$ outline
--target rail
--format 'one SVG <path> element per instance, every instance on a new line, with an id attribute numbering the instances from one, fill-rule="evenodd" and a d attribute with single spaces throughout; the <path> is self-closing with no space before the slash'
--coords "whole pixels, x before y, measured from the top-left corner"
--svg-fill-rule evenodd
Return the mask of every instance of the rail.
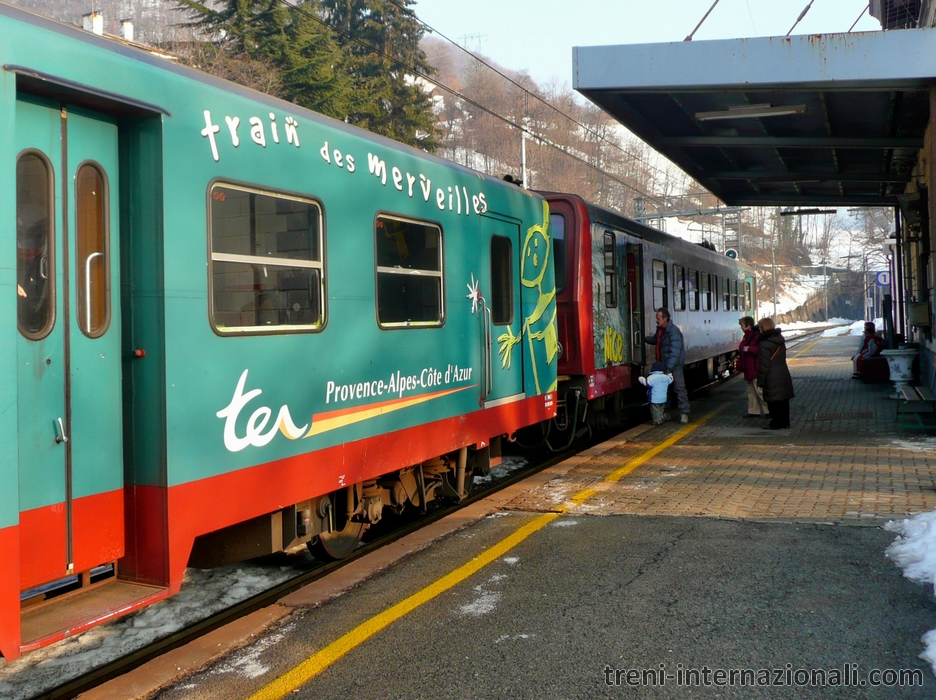
<path id="1" fill-rule="evenodd" d="M 120 658 L 105 663 L 89 672 L 43 691 L 37 696 L 51 700 L 73 698 L 112 679 L 127 673 L 160 656 L 189 643 L 219 628 L 276 602 L 287 595 L 386 545 L 398 540 L 477 501 L 551 466 L 608 437 L 607 433 L 593 435 L 591 440 L 576 443 L 570 440 L 568 449 L 550 455 L 524 469 L 506 476 L 487 487 L 477 489 L 457 504 L 432 510 L 427 514 L 363 545 L 350 558 L 337 562 L 325 563 L 206 618 Z M 795 345 L 819 335 L 826 328 L 816 328 L 791 340 L 791 345 Z M 617 428 L 616 433 L 643 421 L 642 417 Z"/>
<path id="2" fill-rule="evenodd" d="M 545 458 L 541 461 L 503 477 L 485 488 L 476 489 L 459 503 L 436 509 L 361 546 L 351 557 L 337 562 L 325 563 L 219 612 L 124 656 L 105 663 L 89 672 L 41 692 L 35 696 L 50 700 L 61 700 L 75 697 L 141 666 L 146 663 L 251 613 L 274 604 L 283 597 L 345 566 L 350 563 L 441 519 L 473 503 L 555 464 L 590 445 L 590 443 Z"/>

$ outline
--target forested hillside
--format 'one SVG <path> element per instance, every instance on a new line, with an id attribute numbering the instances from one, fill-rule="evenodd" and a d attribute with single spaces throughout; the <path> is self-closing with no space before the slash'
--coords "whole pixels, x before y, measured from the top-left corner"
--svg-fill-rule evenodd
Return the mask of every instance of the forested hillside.
<path id="1" fill-rule="evenodd" d="M 184 14 L 175 8 L 175 3 L 165 0 L 4 0 L 9 3 L 64 22 L 80 25 L 82 16 L 94 10 L 102 13 L 105 24 L 105 33 L 119 35 L 119 21 L 123 19 L 131 19 L 134 24 L 136 41 L 149 44 L 163 43 L 190 36 L 190 31 L 179 26 L 185 19 Z"/>
<path id="2" fill-rule="evenodd" d="M 571 192 L 630 216 L 723 209 L 715 198 L 565 84 L 538 85 L 526 72 L 507 69 L 426 31 L 418 19 L 419 3 L 403 0 L 204 0 L 5 0 L 10 3 L 76 25 L 93 8 L 104 16 L 105 33 L 118 35 L 122 18 L 134 21 L 134 40 L 175 53 L 181 62 L 431 152 L 497 177 L 508 176 L 534 189 Z M 707 241 L 720 250 L 737 246 L 742 258 L 760 266 L 761 282 L 767 265 L 781 292 L 797 269 L 812 264 L 837 264 L 858 276 L 881 265 L 880 244 L 891 228 L 887 211 L 861 210 L 819 217 L 782 217 L 778 209 L 764 208 L 739 211 L 729 232 L 725 213 L 686 215 L 680 220 L 660 216 L 649 223 L 697 242 Z M 205 4 L 217 12 L 204 12 Z"/>
<path id="3" fill-rule="evenodd" d="M 596 108 L 577 99 L 567 85 L 538 86 L 527 74 L 501 69 L 509 81 L 456 46 L 412 28 L 393 36 L 417 39 L 427 59 L 414 65 L 412 46 L 390 46 L 373 26 L 380 13 L 394 7 L 380 1 L 339 3 L 326 0 L 297 3 L 327 21 L 332 31 L 296 11 L 277 17 L 263 11 L 265 2 L 214 2 L 216 9 L 248 7 L 247 13 L 231 9 L 223 20 L 209 17 L 201 26 L 200 43 L 194 44 L 191 23 L 199 17 L 173 0 L 13 0 L 13 4 L 62 21 L 77 24 L 93 8 L 103 14 L 106 34 L 119 34 L 119 19 L 133 19 L 136 42 L 157 45 L 177 53 L 190 65 L 415 145 L 492 174 L 522 177 L 521 128 L 526 131 L 526 169 L 528 185 L 541 189 L 577 191 L 591 200 L 632 213 L 635 196 L 684 193 L 688 184 L 680 172 L 657 161 L 644 144 L 628 136 Z M 420 82 L 422 90 L 385 89 L 382 95 L 366 94 L 360 83 L 374 91 L 378 76 L 399 71 L 425 75 L 436 82 Z M 431 93 L 434 118 L 409 130 L 394 127 L 413 118 L 413 107 L 402 102 L 419 101 L 420 93 Z M 398 53 L 410 58 L 397 66 L 380 55 Z M 341 16 L 338 9 L 345 6 L 354 8 L 352 17 Z M 274 40 L 279 32 L 286 40 L 280 45 Z"/>

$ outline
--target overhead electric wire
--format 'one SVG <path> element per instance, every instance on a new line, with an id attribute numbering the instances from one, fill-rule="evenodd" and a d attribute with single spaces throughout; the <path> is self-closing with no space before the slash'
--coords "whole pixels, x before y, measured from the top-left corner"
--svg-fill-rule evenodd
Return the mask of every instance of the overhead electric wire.
<path id="1" fill-rule="evenodd" d="M 809 2 L 800 14 L 796 20 L 793 25 L 787 33 L 786 36 L 789 36 L 802 19 L 803 19 L 811 7 L 815 0 L 809 0 Z"/>
<path id="2" fill-rule="evenodd" d="M 528 134 L 533 138 L 593 169 L 647 199 L 665 205 L 665 198 L 647 193 L 590 163 L 581 157 L 537 134 L 533 133 L 512 119 L 500 114 L 458 91 L 427 75 L 414 66 L 384 52 L 365 41 L 335 27 L 306 9 L 300 4 L 293 5 L 286 0 L 278 0 L 285 6 L 295 10 L 332 31 L 363 47 L 372 53 L 384 58 L 456 97 L 513 127 Z M 520 85 L 467 50 L 459 46 L 464 51 L 486 66 L 490 68 L 525 92 L 600 139 L 630 157 L 638 158 L 611 142 Z M 457 46 L 455 42 L 438 32 L 418 18 L 413 11 L 400 5 L 393 0 L 387 0 L 393 5 L 410 14 L 425 27 Z M 664 171 L 644 161 L 651 168 L 665 175 Z"/>
<path id="3" fill-rule="evenodd" d="M 719 0 L 714 0 L 712 5 L 689 35 L 687 35 L 684 41 L 692 41 L 694 35 L 698 30 L 714 9 L 717 4 L 718 4 Z"/>
<path id="4" fill-rule="evenodd" d="M 851 33 L 854 29 L 857 24 L 868 10 L 870 9 L 870 4 L 864 6 L 861 12 L 849 29 L 847 33 Z"/>
<path id="5" fill-rule="evenodd" d="M 473 59 L 498 75 L 522 91 L 528 96 L 533 98 L 562 116 L 583 130 L 624 154 L 642 163 L 647 167 L 664 175 L 668 175 L 665 171 L 654 165 L 644 158 L 630 152 L 614 142 L 609 140 L 587 125 L 582 123 L 516 81 L 477 55 L 422 20 L 411 9 L 399 4 L 398 0 L 386 0 L 391 4 L 406 12 L 410 13 L 421 25 L 468 55 Z M 518 125 L 518 129 L 523 127 Z"/>

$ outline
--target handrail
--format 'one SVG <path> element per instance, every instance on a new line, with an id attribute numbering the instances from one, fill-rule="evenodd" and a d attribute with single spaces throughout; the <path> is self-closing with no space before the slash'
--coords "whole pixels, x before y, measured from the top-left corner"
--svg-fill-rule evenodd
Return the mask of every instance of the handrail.
<path id="1" fill-rule="evenodd" d="M 93 330 L 91 326 L 92 321 L 91 286 L 91 263 L 93 259 L 104 256 L 104 252 L 94 252 L 87 257 L 85 264 L 85 293 L 86 315 L 86 323 L 85 330 L 90 333 Z"/>
<path id="2" fill-rule="evenodd" d="M 492 345 L 492 333 L 491 329 L 492 319 L 492 315 L 491 311 L 488 307 L 484 297 L 480 297 L 482 304 L 482 322 L 484 327 L 483 332 L 483 361 L 484 365 L 483 370 L 485 375 L 481 398 L 483 402 L 492 392 L 493 388 Z"/>

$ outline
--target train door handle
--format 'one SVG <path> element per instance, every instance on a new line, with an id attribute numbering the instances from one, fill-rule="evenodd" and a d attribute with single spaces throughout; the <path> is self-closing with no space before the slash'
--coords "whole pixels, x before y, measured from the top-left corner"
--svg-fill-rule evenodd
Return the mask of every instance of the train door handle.
<path id="1" fill-rule="evenodd" d="M 484 396 L 485 400 L 493 391 L 493 356 L 492 347 L 493 343 L 492 332 L 492 313 L 484 299 L 484 323 L 485 331 L 484 338 L 486 359 Z"/>
<path id="2" fill-rule="evenodd" d="M 55 434 L 55 442 L 58 444 L 66 443 L 68 440 L 63 423 L 63 419 L 59 417 L 54 424 Z"/>
<path id="3" fill-rule="evenodd" d="M 493 343 L 492 330 L 492 313 L 487 304 L 486 299 L 482 296 L 480 297 L 481 307 L 481 321 L 483 326 L 482 341 L 482 371 L 484 375 L 480 399 L 483 402 L 493 392 L 493 361 L 492 357 L 493 353 L 492 348 Z"/>
<path id="4" fill-rule="evenodd" d="M 86 324 L 85 329 L 87 333 L 93 331 L 92 324 L 92 291 L 91 264 L 94 259 L 105 256 L 103 252 L 94 252 L 87 257 L 85 263 L 85 284 Z"/>

